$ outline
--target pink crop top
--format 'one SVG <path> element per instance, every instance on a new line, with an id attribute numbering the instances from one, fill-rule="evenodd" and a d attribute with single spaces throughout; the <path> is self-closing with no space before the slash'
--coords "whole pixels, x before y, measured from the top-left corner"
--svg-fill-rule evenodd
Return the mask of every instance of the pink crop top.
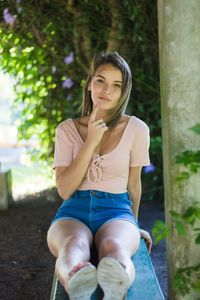
<path id="1" fill-rule="evenodd" d="M 127 191 L 127 187 L 129 172 L 129 167 L 146 166 L 150 164 L 149 157 L 149 129 L 146 124 L 135 116 L 131 116 L 126 126 L 122 136 L 117 146 L 110 152 L 101 156 L 98 154 L 94 153 L 90 164 L 81 185 L 77 188 L 80 190 L 98 190 L 113 193 L 123 193 Z M 59 124 L 56 130 L 55 152 L 54 157 L 53 168 L 60 166 L 69 166 L 75 158 L 83 144 L 84 143 L 72 119 L 68 119 Z"/>

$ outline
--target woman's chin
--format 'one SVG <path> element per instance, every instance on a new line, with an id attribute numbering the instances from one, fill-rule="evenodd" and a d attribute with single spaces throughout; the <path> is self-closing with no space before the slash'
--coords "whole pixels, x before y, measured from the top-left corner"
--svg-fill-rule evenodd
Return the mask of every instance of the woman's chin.
<path id="1" fill-rule="evenodd" d="M 99 105 L 99 110 L 106 111 L 112 109 L 112 108 L 109 102 L 108 101 L 104 101 L 98 100 L 97 101 L 93 101 L 93 104 L 96 105 L 94 106 Z"/>
<path id="2" fill-rule="evenodd" d="M 99 108 L 103 110 L 105 110 L 106 108 L 106 110 L 110 108 L 109 105 L 110 107 L 110 103 L 106 101 L 100 101 L 102 100 L 98 101 Z"/>

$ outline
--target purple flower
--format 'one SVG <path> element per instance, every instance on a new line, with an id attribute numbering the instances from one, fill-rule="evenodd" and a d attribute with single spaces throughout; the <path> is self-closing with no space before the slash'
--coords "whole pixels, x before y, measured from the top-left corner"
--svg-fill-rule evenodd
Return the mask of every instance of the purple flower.
<path id="1" fill-rule="evenodd" d="M 67 78 L 69 79 L 64 80 L 62 85 L 64 89 L 65 88 L 70 89 L 74 84 L 73 80 L 71 78 Z"/>
<path id="2" fill-rule="evenodd" d="M 17 18 L 13 17 L 13 15 L 9 13 L 7 7 L 5 10 L 4 8 L 3 15 L 4 19 L 6 23 L 12 26 L 13 26 L 14 23 L 16 19 Z"/>
<path id="3" fill-rule="evenodd" d="M 144 173 L 146 173 L 146 174 L 154 172 L 156 168 L 153 164 L 149 164 L 151 165 L 145 167 L 144 169 Z"/>
<path id="4" fill-rule="evenodd" d="M 64 62 L 69 65 L 70 64 L 74 61 L 74 56 L 73 52 L 69 52 L 71 53 L 69 55 L 65 57 Z"/>

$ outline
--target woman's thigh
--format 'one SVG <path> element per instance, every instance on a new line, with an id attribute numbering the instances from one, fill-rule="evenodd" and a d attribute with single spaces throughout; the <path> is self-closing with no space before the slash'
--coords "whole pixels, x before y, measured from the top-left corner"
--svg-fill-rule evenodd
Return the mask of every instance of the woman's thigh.
<path id="1" fill-rule="evenodd" d="M 53 255 L 57 257 L 58 255 L 59 250 L 62 249 L 65 244 L 67 239 L 72 236 L 75 237 L 80 238 L 83 243 L 85 243 L 90 246 L 92 242 L 93 238 L 92 234 L 89 228 L 83 223 L 75 220 L 70 219 L 68 220 L 61 220 L 57 221 L 51 225 L 48 231 L 47 237 L 47 241 L 49 248 Z"/>
<path id="2" fill-rule="evenodd" d="M 106 244 L 106 241 L 117 241 L 122 248 L 127 251 L 128 255 L 132 256 L 137 250 L 139 246 L 140 242 L 140 234 L 138 228 L 132 223 L 128 221 L 124 220 L 114 220 L 107 223 L 106 223 L 100 228 L 96 234 L 95 238 L 95 242 L 97 249 L 100 249 L 101 245 L 105 242 Z"/>

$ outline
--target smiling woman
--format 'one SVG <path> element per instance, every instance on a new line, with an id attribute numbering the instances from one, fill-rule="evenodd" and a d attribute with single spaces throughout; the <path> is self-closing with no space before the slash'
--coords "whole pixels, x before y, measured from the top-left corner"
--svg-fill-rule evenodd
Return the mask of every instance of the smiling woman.
<path id="1" fill-rule="evenodd" d="M 92 79 L 90 83 L 89 82 L 88 90 L 91 91 L 91 96 L 95 105 L 99 104 L 101 110 L 114 108 L 118 102 L 122 92 L 122 74 L 120 70 L 112 65 L 113 64 L 106 64 L 100 66 L 95 73 L 95 75 Z M 107 104 L 106 107 L 102 106 L 103 104 Z"/>
<path id="2" fill-rule="evenodd" d="M 85 85 L 83 98 L 82 109 L 82 116 L 87 116 L 92 112 L 93 108 L 93 100 L 95 104 L 101 103 L 106 100 L 108 101 L 112 99 L 115 105 L 111 105 L 106 109 L 108 110 L 106 115 L 107 121 L 107 125 L 112 127 L 119 120 L 121 116 L 125 111 L 128 104 L 132 86 L 132 77 L 130 69 L 126 62 L 119 54 L 115 52 L 115 56 L 106 54 L 102 52 L 101 55 L 96 55 L 93 60 L 88 76 L 87 81 Z M 97 95 L 93 95 L 94 91 Z"/>
<path id="3" fill-rule="evenodd" d="M 141 167 L 149 165 L 149 130 L 146 124 L 135 116 L 126 115 L 125 110 L 128 103 L 132 85 L 131 71 L 124 59 L 117 53 L 102 53 L 96 55 L 93 60 L 84 91 L 81 117 L 77 119 L 69 119 L 62 122 L 56 129 L 56 141 L 53 168 L 55 168 L 57 189 L 63 199 L 63 203 L 54 217 L 48 233 L 48 242 L 49 248 L 53 255 L 57 257 L 55 270 L 58 278 L 71 299 L 78 299 L 89 300 L 98 283 L 104 291 L 104 299 L 115 300 L 122 300 L 135 278 L 135 270 L 131 257 L 138 249 L 140 242 L 140 236 L 144 237 L 149 251 L 151 250 L 152 241 L 148 232 L 139 228 L 138 219 L 139 206 L 141 195 Z M 99 256 L 99 263 L 97 269 L 90 262 L 90 250 L 94 240 Z M 114 278 L 108 274 L 115 274 Z"/>

